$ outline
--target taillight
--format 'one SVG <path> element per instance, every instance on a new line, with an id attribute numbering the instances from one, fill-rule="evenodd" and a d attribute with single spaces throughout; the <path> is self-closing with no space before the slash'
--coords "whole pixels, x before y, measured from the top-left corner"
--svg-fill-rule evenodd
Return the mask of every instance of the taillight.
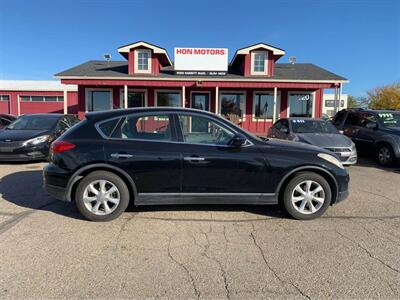
<path id="1" fill-rule="evenodd" d="M 51 148 L 50 149 L 53 154 L 61 153 L 72 149 L 76 147 L 76 145 L 66 141 L 59 141 L 56 140 L 51 144 Z"/>

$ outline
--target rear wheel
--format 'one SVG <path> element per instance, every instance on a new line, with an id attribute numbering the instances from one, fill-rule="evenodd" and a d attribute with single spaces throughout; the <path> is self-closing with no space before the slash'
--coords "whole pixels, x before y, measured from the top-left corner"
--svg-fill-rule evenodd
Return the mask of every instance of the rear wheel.
<path id="1" fill-rule="evenodd" d="M 393 164 L 394 160 L 394 154 L 393 150 L 391 146 L 386 144 L 382 144 L 384 145 L 380 145 L 377 150 L 377 158 L 379 163 L 383 166 L 390 166 Z"/>
<path id="2" fill-rule="evenodd" d="M 129 191 L 124 181 L 120 177 L 113 173 L 105 171 L 95 171 L 82 179 L 77 188 L 75 197 L 76 205 L 81 214 L 91 221 L 109 221 L 114 219 L 121 215 L 126 209 L 129 203 Z"/>
<path id="3" fill-rule="evenodd" d="M 284 192 L 283 203 L 287 212 L 295 219 L 304 220 L 311 220 L 319 217 L 326 211 L 330 204 L 332 195 L 331 194 L 331 189 L 328 182 L 321 176 L 315 173 L 309 172 L 300 172 L 287 185 Z"/>

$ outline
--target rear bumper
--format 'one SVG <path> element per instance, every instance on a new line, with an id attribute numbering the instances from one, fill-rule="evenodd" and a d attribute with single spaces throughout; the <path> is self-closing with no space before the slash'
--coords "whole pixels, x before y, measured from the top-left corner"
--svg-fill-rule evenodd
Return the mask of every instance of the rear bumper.
<path id="1" fill-rule="evenodd" d="M 68 191 L 68 184 L 70 177 L 71 177 L 69 173 L 62 169 L 61 169 L 50 163 L 43 170 L 43 187 L 46 192 L 53 197 L 59 200 L 66 201 L 70 201 Z"/>
<path id="2" fill-rule="evenodd" d="M 59 200 L 64 201 L 68 201 L 67 198 L 67 193 L 66 188 L 61 187 L 48 184 L 45 182 L 44 181 L 43 187 L 46 192 L 51 196 Z"/>

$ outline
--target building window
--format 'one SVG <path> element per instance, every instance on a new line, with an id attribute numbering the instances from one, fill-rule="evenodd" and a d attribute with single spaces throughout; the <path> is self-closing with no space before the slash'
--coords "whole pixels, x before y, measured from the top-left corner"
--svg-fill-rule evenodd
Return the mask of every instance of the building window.
<path id="1" fill-rule="evenodd" d="M 274 95 L 269 93 L 257 93 L 254 98 L 253 107 L 253 113 L 255 118 L 260 119 L 273 119 L 274 105 Z"/>
<path id="2" fill-rule="evenodd" d="M 221 93 L 220 98 L 220 111 L 221 115 L 229 117 L 229 115 L 236 115 L 240 117 L 243 117 L 245 109 L 245 94 L 243 93 Z"/>
<path id="3" fill-rule="evenodd" d="M 20 96 L 20 100 L 22 101 L 35 102 L 62 102 L 64 101 L 64 97 L 62 96 L 29 96 L 23 95 L 25 96 Z"/>
<path id="4" fill-rule="evenodd" d="M 256 74 L 265 75 L 267 70 L 266 63 L 267 65 L 267 52 L 263 51 L 254 51 L 256 52 L 252 52 L 252 66 L 251 71 L 252 69 L 252 74 Z"/>
<path id="5" fill-rule="evenodd" d="M 150 73 L 151 71 L 151 51 L 149 50 L 136 50 L 135 52 L 136 56 L 135 65 L 135 72 L 140 73 Z"/>
<path id="6" fill-rule="evenodd" d="M 181 105 L 181 97 L 180 92 L 172 91 L 159 92 L 161 91 L 157 92 L 156 93 L 156 106 L 178 107 L 182 106 Z"/>
<path id="7" fill-rule="evenodd" d="M 10 98 L 9 95 L 0 95 L 0 101 L 9 101 Z"/>
<path id="8" fill-rule="evenodd" d="M 290 117 L 312 117 L 313 115 L 313 94 L 311 93 L 290 93 L 289 96 L 289 105 Z"/>
<path id="9" fill-rule="evenodd" d="M 101 111 L 108 110 L 112 109 L 112 95 L 111 91 L 101 90 L 92 90 L 94 91 L 89 91 L 87 97 L 87 111 Z"/>

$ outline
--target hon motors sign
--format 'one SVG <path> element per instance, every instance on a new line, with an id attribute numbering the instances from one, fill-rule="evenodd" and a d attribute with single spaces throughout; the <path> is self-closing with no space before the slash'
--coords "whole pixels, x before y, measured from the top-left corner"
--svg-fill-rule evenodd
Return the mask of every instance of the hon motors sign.
<path id="1" fill-rule="evenodd" d="M 228 49 L 224 48 L 175 48 L 174 55 L 175 60 L 174 63 L 175 64 L 174 68 L 177 74 L 192 75 L 225 75 L 228 69 Z"/>

